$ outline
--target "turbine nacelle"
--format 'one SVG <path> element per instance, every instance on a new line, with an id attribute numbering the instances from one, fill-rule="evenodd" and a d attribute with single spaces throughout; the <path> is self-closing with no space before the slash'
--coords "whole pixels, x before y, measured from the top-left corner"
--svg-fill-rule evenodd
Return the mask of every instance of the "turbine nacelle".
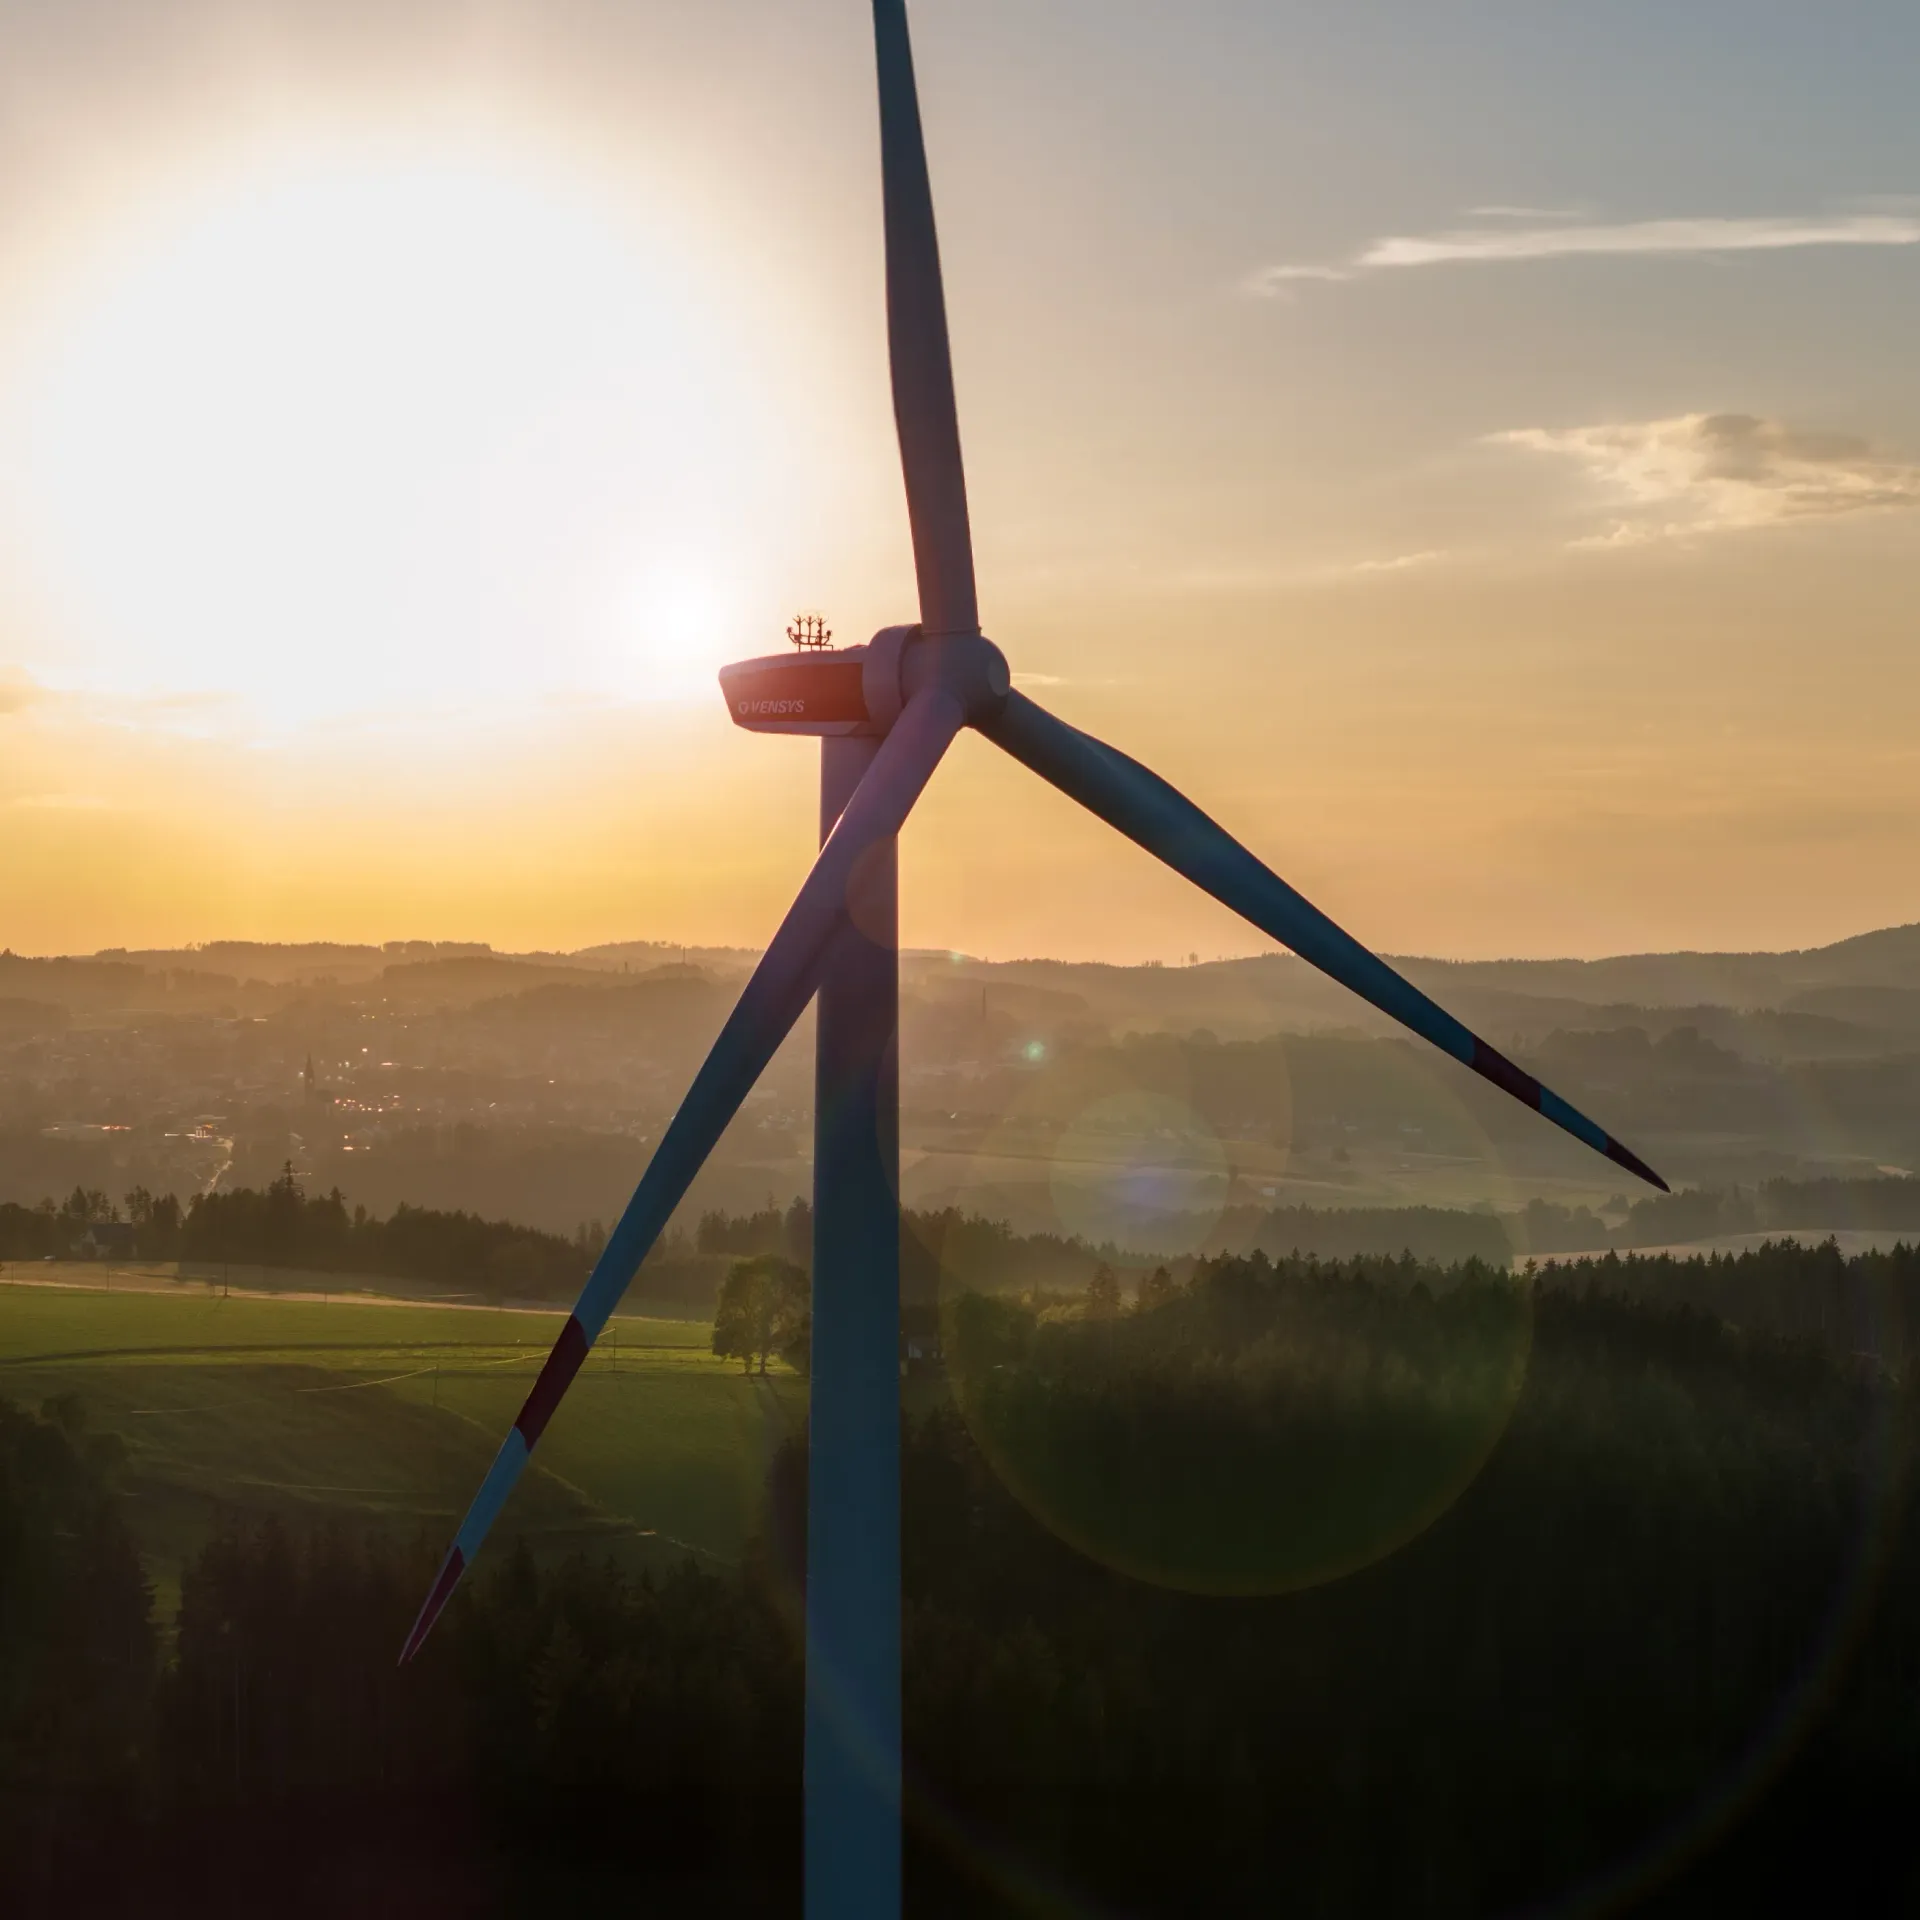
<path id="1" fill-rule="evenodd" d="M 936 686 L 955 698 L 968 724 L 987 725 L 1000 716 L 1010 690 L 1010 671 L 999 648 L 979 634 L 926 635 L 918 625 L 880 629 L 864 646 L 799 650 L 732 663 L 720 669 L 719 682 L 734 724 L 753 731 L 820 736 L 885 736 L 909 699 L 924 687 Z"/>

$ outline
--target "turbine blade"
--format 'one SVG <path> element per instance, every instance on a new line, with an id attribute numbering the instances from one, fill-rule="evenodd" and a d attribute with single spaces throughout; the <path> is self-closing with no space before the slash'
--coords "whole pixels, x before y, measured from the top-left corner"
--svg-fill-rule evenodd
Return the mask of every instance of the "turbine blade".
<path id="1" fill-rule="evenodd" d="M 1477 1036 L 1303 898 L 1167 782 L 1123 754 L 1057 719 L 1016 691 L 997 718 L 980 724 L 984 733 L 1023 764 L 1302 958 L 1590 1147 L 1662 1191 L 1666 1182 L 1627 1147 Z"/>
<path id="2" fill-rule="evenodd" d="M 835 937 L 846 925 L 848 885 L 867 850 L 895 834 L 965 720 L 959 702 L 943 689 L 928 686 L 910 699 L 863 777 L 670 1124 L 455 1537 L 401 1653 L 402 1665 L 415 1655 L 482 1543 L 550 1419 L 643 1260 L 725 1128 L 814 993 Z"/>
<path id="3" fill-rule="evenodd" d="M 933 205 L 911 51 L 905 0 L 873 0 L 879 95 L 886 265 L 886 292 L 892 391 L 906 487 L 923 628 L 930 635 L 977 632 L 979 624 L 965 485 Z"/>

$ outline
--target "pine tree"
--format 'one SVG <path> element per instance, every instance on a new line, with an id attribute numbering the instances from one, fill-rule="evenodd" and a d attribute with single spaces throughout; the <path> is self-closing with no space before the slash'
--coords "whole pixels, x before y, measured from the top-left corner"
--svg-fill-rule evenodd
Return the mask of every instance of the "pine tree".
<path id="1" fill-rule="evenodd" d="M 1119 1315 L 1121 1304 L 1120 1284 L 1114 1269 L 1106 1262 L 1097 1265 L 1087 1287 L 1085 1302 L 1085 1314 L 1088 1319 L 1112 1319 Z"/>
<path id="2" fill-rule="evenodd" d="M 1142 1312 L 1150 1312 L 1171 1302 L 1175 1296 L 1177 1289 L 1168 1268 L 1161 1264 L 1139 1283 L 1137 1298 L 1138 1309 Z"/>

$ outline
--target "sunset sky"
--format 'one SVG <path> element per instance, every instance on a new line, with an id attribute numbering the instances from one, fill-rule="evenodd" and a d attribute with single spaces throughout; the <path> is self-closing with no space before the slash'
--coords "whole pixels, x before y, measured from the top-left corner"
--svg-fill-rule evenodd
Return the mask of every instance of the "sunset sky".
<path id="1" fill-rule="evenodd" d="M 1276 0 L 918 0 L 913 15 L 945 264 L 985 622 L 1033 696 L 1157 768 L 1372 946 L 1462 956 L 1815 944 L 1920 913 L 1920 9 L 1866 3 L 1315 5 Z M 872 54 L 863 0 L 14 0 L 0 19 L 0 945 L 45 952 L 225 937 L 765 941 L 809 859 L 814 749 L 732 730 L 712 682 L 721 660 L 777 648 L 795 607 L 820 606 L 845 640 L 915 611 L 885 373 Z M 1132 959 L 1261 951 L 1267 943 L 969 736 L 915 814 L 903 850 L 905 939 L 980 953 Z"/>

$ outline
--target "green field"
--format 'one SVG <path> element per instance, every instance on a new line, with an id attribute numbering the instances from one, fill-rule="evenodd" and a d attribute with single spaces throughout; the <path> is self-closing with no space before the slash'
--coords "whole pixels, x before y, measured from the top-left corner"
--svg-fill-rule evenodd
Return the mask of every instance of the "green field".
<path id="1" fill-rule="evenodd" d="M 320 1300 L 219 1295 L 202 1286 L 67 1270 L 15 1268 L 0 1287 L 0 1396 L 31 1406 L 55 1394 L 79 1393 L 92 1426 L 122 1436 L 129 1453 L 130 1516 L 166 1610 L 182 1563 L 227 1515 L 278 1515 L 305 1526 L 339 1517 L 444 1541 L 483 1474 L 562 1322 L 562 1314 L 381 1303 L 364 1295 Z M 709 1355 L 705 1323 L 617 1317 L 557 1414 L 496 1532 L 552 1554 L 583 1546 L 641 1564 L 693 1553 L 711 1563 L 736 1560 L 757 1522 L 772 1448 L 804 1417 L 804 1384 L 789 1374 L 761 1383 Z"/>

